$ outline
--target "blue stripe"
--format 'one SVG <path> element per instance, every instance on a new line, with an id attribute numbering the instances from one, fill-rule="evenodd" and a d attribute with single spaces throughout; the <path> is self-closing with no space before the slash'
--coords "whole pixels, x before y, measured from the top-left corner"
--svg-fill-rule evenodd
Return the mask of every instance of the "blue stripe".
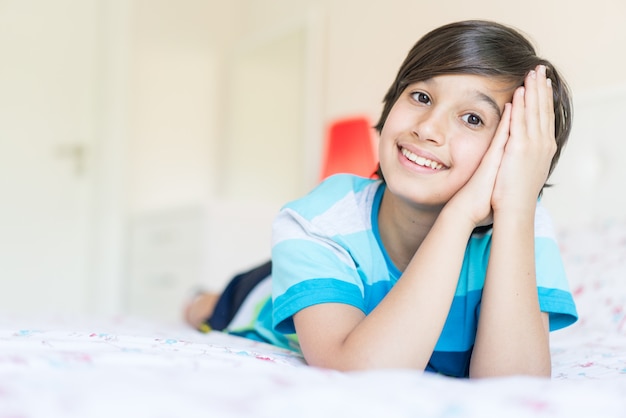
<path id="1" fill-rule="evenodd" d="M 482 291 L 484 285 L 490 252 L 492 234 L 491 230 L 483 234 L 472 234 L 466 248 L 459 280 L 456 290 L 456 296 L 461 296 L 476 291 Z"/>
<path id="2" fill-rule="evenodd" d="M 574 300 L 571 294 L 567 291 L 542 287 L 538 287 L 538 292 L 540 304 L 540 308 L 542 312 L 549 312 L 550 326 L 550 331 L 554 331 L 568 326 L 577 321 L 578 316 Z"/>
<path id="3" fill-rule="evenodd" d="M 314 279 L 299 283 L 289 288 L 286 293 L 279 296 L 274 300 L 273 324 L 276 331 L 287 334 L 295 333 L 295 329 L 292 315 L 305 308 L 315 304 L 326 303 L 341 303 L 351 305 L 359 309 L 365 313 L 365 308 L 362 294 L 360 289 L 356 285 L 332 279 Z"/>
<path id="4" fill-rule="evenodd" d="M 327 303 L 342 303 L 354 306 L 362 311 L 367 315 L 377 306 L 393 285 L 389 282 L 378 282 L 370 286 L 366 286 L 363 292 L 356 285 L 334 279 L 315 279 L 299 283 L 289 288 L 287 292 L 277 297 L 274 301 L 274 325 L 277 331 L 287 333 L 295 333 L 292 315 L 298 311 L 314 304 Z M 472 291 L 466 295 L 454 297 L 444 328 L 436 347 L 437 351 L 465 351 L 470 349 L 474 342 L 478 318 L 478 308 L 482 293 L 481 291 Z"/>
<path id="5" fill-rule="evenodd" d="M 273 277 L 281 277 L 283 280 L 273 281 L 273 295 L 280 295 L 289 291 L 291 287 L 307 280 L 321 278 L 332 278 L 339 282 L 348 282 L 354 285 L 361 281 L 356 272 L 356 268 L 354 264 L 337 263 L 338 255 L 337 249 L 331 249 L 327 247 L 323 247 L 314 241 L 306 240 L 288 240 L 275 245 L 272 250 L 272 259 L 280 258 L 283 262 L 273 264 Z M 355 262 L 349 257 L 344 257 L 345 261 Z M 315 254 L 315 259 L 308 256 L 310 254 Z M 290 273 L 297 270 L 297 276 Z"/>
<path id="6" fill-rule="evenodd" d="M 435 351 L 440 351 L 457 352 L 470 350 L 474 343 L 477 329 L 479 307 L 482 295 L 482 290 L 468 292 L 468 295 L 454 297 L 447 319 L 442 332 L 436 345 Z"/>
<path id="7" fill-rule="evenodd" d="M 443 352 L 435 351 L 432 355 L 426 367 L 426 371 L 453 377 L 469 377 L 469 372 L 472 350 L 473 349 L 461 352 Z"/>
<path id="8" fill-rule="evenodd" d="M 473 346 L 477 327 L 478 317 L 478 307 L 481 301 L 482 294 L 482 290 L 471 291 L 466 295 L 458 295 L 454 297 L 450 309 L 443 331 L 436 346 L 436 350 L 443 351 L 463 351 L 468 350 Z M 393 284 L 389 282 L 378 282 L 365 288 L 365 307 L 364 311 L 367 315 L 375 308 L 391 289 Z"/>

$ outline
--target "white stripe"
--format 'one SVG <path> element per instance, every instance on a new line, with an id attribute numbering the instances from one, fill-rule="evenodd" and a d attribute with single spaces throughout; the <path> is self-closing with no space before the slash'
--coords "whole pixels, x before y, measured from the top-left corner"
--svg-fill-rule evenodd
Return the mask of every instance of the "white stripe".
<path id="1" fill-rule="evenodd" d="M 548 211 L 541 203 L 538 203 L 536 208 L 535 217 L 535 237 L 543 237 L 555 239 L 556 235 L 554 226 L 552 220 Z"/>
<path id="2" fill-rule="evenodd" d="M 342 246 L 327 236 L 334 235 L 329 231 L 312 224 L 298 213 L 290 209 L 284 209 L 278 216 L 274 224 L 273 247 L 283 242 L 296 241 L 308 241 L 318 245 L 324 246 L 334 253 L 338 260 L 347 265 L 353 267 L 354 263 L 351 257 Z"/>

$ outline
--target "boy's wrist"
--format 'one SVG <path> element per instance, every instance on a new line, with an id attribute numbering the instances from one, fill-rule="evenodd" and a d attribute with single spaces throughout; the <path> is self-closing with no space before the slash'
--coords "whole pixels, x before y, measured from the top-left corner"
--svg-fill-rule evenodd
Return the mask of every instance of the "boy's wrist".
<path id="1" fill-rule="evenodd" d="M 503 225 L 521 226 L 534 225 L 535 213 L 535 206 L 527 208 L 520 207 L 502 208 L 494 211 L 493 216 L 493 220 L 494 226 L 505 226 Z"/>
<path id="2" fill-rule="evenodd" d="M 467 211 L 457 210 L 452 206 L 446 205 L 442 210 L 438 218 L 438 221 L 442 221 L 448 225 L 454 225 L 458 231 L 467 232 L 468 236 L 477 226 L 480 226 L 480 223 L 478 223 L 469 216 L 468 215 Z"/>

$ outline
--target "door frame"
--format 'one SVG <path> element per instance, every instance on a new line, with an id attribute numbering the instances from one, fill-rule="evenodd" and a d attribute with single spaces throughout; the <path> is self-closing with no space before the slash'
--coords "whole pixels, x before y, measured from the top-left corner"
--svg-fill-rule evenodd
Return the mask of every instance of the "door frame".
<path id="1" fill-rule="evenodd" d="M 228 74 L 233 74 L 239 62 L 247 57 L 258 53 L 265 48 L 290 37 L 295 33 L 301 32 L 304 36 L 304 68 L 301 76 L 302 82 L 301 86 L 303 97 L 300 113 L 302 121 L 300 136 L 301 142 L 301 154 L 297 156 L 302 166 L 300 174 L 300 194 L 305 193 L 318 184 L 323 148 L 324 127 L 323 120 L 323 109 L 326 61 L 325 56 L 325 23 L 323 9 L 319 7 L 307 7 L 300 15 L 278 22 L 272 22 L 271 24 L 246 35 L 234 45 L 227 59 L 229 69 Z M 229 121 L 222 128 L 227 140 L 217 144 L 220 149 L 217 155 L 223 155 L 228 152 L 225 148 L 228 141 L 232 140 Z M 231 94 L 235 80 L 231 77 L 226 80 L 227 89 L 225 101 L 231 109 Z M 222 162 L 218 161 L 216 165 L 221 176 L 228 172 L 228 168 L 223 166 Z M 220 189 L 218 184 L 218 195 L 228 195 L 227 191 Z M 245 198 L 241 196 L 227 196 L 231 198 Z"/>
<path id="2" fill-rule="evenodd" d="M 99 9 L 99 67 L 96 110 L 97 137 L 94 141 L 92 165 L 94 171 L 93 206 L 93 232 L 91 236 L 91 258 L 89 262 L 88 293 L 87 297 L 90 314 L 101 315 L 125 313 L 125 298 L 127 231 L 128 198 L 125 184 L 128 177 L 127 164 L 128 147 L 129 82 L 131 49 L 129 40 L 132 39 L 131 27 L 132 3 L 125 0 L 100 0 L 98 5 Z"/>

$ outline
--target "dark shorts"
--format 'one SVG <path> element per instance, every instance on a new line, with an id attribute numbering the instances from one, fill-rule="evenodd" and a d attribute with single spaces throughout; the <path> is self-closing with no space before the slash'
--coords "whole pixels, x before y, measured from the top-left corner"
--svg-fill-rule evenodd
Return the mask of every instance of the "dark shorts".
<path id="1" fill-rule="evenodd" d="M 267 261 L 261 265 L 235 276 L 226 287 L 220 297 L 215 307 L 213 314 L 206 322 L 211 329 L 222 331 L 227 328 L 248 296 L 256 286 L 270 275 L 272 266 L 271 261 Z"/>

